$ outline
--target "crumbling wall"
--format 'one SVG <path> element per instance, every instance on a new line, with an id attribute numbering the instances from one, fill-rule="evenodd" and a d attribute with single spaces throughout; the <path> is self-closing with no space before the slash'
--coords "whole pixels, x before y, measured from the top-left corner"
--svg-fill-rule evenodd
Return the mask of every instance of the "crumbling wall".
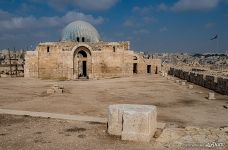
<path id="1" fill-rule="evenodd" d="M 25 63 L 26 61 L 24 68 L 24 77 L 29 78 L 38 78 L 38 51 L 27 51 L 25 57 Z"/>
<path id="2" fill-rule="evenodd" d="M 15 51 L 9 50 L 0 50 L 0 78 L 1 76 L 8 77 L 6 76 L 17 77 L 23 77 L 24 75 L 24 54 L 25 52 L 21 50 L 20 51 L 14 50 Z"/>
<path id="3" fill-rule="evenodd" d="M 183 69 L 175 68 L 170 68 L 170 70 L 168 72 L 169 75 L 172 75 L 181 79 L 186 80 L 189 82 L 196 84 L 209 89 L 225 95 L 228 95 L 228 79 L 224 77 L 219 77 L 202 73 L 190 71 L 187 71 Z"/>

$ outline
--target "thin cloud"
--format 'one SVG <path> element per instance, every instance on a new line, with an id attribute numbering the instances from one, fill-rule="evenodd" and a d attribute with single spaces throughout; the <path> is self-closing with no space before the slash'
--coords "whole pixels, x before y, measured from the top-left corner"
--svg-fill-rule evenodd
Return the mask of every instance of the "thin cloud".
<path id="1" fill-rule="evenodd" d="M 179 0 L 178 2 L 174 4 L 171 8 L 171 10 L 180 12 L 181 11 L 196 11 L 209 10 L 214 8 L 219 4 L 220 0 Z"/>
<path id="2" fill-rule="evenodd" d="M 5 19 L 0 20 L 0 30 L 13 30 L 22 29 L 27 28 L 25 29 L 31 28 L 35 29 L 38 28 L 42 28 L 59 27 L 76 20 L 82 20 L 87 21 L 95 25 L 101 24 L 104 22 L 104 18 L 100 17 L 95 17 L 91 15 L 78 12 L 69 11 L 71 12 L 67 12 L 64 16 L 60 17 L 59 16 L 45 17 L 35 18 L 37 17 L 31 16 L 22 17 L 14 16 L 10 15 L 12 17 L 6 17 L 5 18 Z M 4 18 L 4 15 L 2 15 L 3 14 L 7 15 L 5 16 L 9 16 L 9 15 L 7 12 L 1 12 L 1 18 Z"/>
<path id="3" fill-rule="evenodd" d="M 168 30 L 168 28 L 167 27 L 163 27 L 158 30 L 161 32 L 167 32 Z"/>
<path id="4" fill-rule="evenodd" d="M 83 9 L 89 10 L 93 10 L 100 11 L 109 9 L 117 4 L 119 0 L 48 0 L 48 2 L 45 0 L 32 0 L 32 2 L 39 3 L 48 3 L 49 5 L 57 10 L 61 11 L 69 7 L 73 6 L 77 6 Z"/>
<path id="5" fill-rule="evenodd" d="M 165 11 L 169 10 L 169 7 L 164 3 L 162 3 L 157 6 L 157 11 Z"/>
<path id="6" fill-rule="evenodd" d="M 146 15 L 150 14 L 154 9 L 154 7 L 152 6 L 142 7 L 136 6 L 132 8 L 132 12 L 136 13 L 143 16 Z"/>
<path id="7" fill-rule="evenodd" d="M 216 25 L 216 23 L 212 22 L 207 23 L 205 26 L 208 30 L 209 29 L 214 28 Z"/>

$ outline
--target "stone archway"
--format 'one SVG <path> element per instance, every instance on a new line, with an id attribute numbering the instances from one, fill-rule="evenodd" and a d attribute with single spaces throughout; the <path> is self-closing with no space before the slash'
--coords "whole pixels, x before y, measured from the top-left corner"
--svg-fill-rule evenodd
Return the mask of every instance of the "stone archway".
<path id="1" fill-rule="evenodd" d="M 81 46 L 79 47 L 74 51 L 73 60 L 73 64 L 74 72 L 73 70 L 74 76 L 75 79 L 86 78 L 88 79 L 91 75 L 92 71 L 91 60 L 91 54 L 90 50 L 86 47 L 85 46 Z"/>

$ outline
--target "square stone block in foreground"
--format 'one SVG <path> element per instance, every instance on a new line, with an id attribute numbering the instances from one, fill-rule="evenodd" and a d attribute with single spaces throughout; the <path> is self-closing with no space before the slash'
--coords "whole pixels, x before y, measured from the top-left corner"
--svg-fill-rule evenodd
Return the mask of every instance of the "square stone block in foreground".
<path id="1" fill-rule="evenodd" d="M 109 106 L 108 128 L 108 130 L 109 134 L 113 135 L 117 135 L 121 136 L 122 141 L 123 140 L 140 141 L 149 142 L 150 140 L 153 136 L 156 130 L 157 126 L 157 113 L 156 106 L 148 105 L 138 105 L 124 104 L 121 104 L 117 105 L 113 105 Z"/>

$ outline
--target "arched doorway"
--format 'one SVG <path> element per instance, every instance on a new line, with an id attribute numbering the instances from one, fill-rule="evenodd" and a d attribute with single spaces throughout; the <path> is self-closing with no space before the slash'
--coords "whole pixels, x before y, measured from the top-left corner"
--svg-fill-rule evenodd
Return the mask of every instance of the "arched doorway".
<path id="1" fill-rule="evenodd" d="M 89 49 L 83 46 L 82 46 L 80 47 L 79 47 L 75 50 L 74 55 L 74 77 L 79 79 L 82 78 L 89 78 L 89 74 L 91 73 L 91 54 Z"/>

